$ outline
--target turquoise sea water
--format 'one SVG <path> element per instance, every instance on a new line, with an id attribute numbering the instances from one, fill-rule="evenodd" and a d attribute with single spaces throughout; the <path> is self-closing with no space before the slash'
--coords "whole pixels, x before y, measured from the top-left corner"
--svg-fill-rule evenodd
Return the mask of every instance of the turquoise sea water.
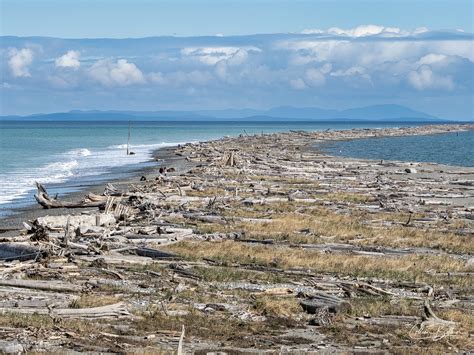
<path id="1" fill-rule="evenodd" d="M 150 160 L 151 152 L 157 148 L 182 143 L 199 141 L 243 134 L 267 133 L 292 130 L 302 130 L 313 131 L 318 130 L 381 127 L 394 127 L 416 125 L 418 123 L 323 122 L 131 122 L 131 150 L 137 154 L 126 156 L 128 122 L 88 122 L 56 121 L 52 122 L 0 121 L 0 215 L 7 214 L 13 209 L 34 203 L 33 194 L 35 188 L 34 181 L 43 182 L 53 193 L 62 193 L 76 190 L 82 186 L 119 176 Z M 457 165 L 463 165 L 463 161 L 457 161 Z M 391 159 L 386 156 L 378 158 Z M 339 148 L 343 153 L 345 148 Z M 419 160 L 415 155 L 413 160 Z"/>

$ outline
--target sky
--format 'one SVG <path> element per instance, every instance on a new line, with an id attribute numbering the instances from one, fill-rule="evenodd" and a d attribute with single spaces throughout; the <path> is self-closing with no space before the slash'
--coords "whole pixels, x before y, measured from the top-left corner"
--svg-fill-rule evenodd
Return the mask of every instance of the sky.
<path id="1" fill-rule="evenodd" d="M 442 118 L 473 119 L 474 71 L 473 1 L 452 0 L 408 1 L 377 1 L 227 0 L 188 1 L 114 0 L 0 0 L 1 9 L 0 76 L 0 114 L 26 114 L 84 109 L 157 110 L 165 109 L 182 110 L 240 108 L 268 108 L 281 105 L 312 106 L 341 109 L 387 103 L 401 104 Z M 43 36 L 55 38 L 27 37 Z"/>
<path id="2" fill-rule="evenodd" d="M 461 29 L 473 33 L 473 0 L 285 0 L 148 0 L 1 0 L 2 12 L 2 33 L 6 35 L 29 36 L 48 36 L 64 38 L 92 38 L 105 37 L 110 38 L 141 37 L 171 35 L 188 36 L 223 34 L 230 35 L 295 32 L 314 27 L 321 28 L 340 27 L 351 28 L 363 24 L 378 24 L 390 27 L 410 28 L 425 27 L 433 29 Z"/>

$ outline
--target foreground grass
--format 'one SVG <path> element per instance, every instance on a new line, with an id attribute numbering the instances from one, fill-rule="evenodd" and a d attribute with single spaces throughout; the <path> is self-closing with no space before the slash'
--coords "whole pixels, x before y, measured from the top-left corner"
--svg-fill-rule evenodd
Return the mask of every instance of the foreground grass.
<path id="1" fill-rule="evenodd" d="M 225 265 L 236 264 L 249 264 L 273 267 L 279 267 L 284 269 L 305 268 L 314 272 L 340 274 L 358 277 L 372 277 L 407 281 L 428 282 L 440 281 L 425 272 L 428 270 L 438 273 L 458 272 L 469 271 L 464 262 L 445 256 L 433 256 L 411 255 L 394 258 L 387 258 L 337 254 L 327 254 L 316 251 L 294 248 L 279 248 L 248 244 L 230 241 L 216 242 L 203 242 L 185 241 L 165 248 L 191 260 L 202 260 L 206 258 L 217 261 Z M 469 286 L 470 281 L 466 278 L 457 279 L 458 286 Z"/>
<path id="2" fill-rule="evenodd" d="M 474 251 L 474 240 L 468 235 L 459 235 L 452 232 L 438 232 L 434 228 L 422 229 L 403 225 L 410 219 L 409 214 L 395 213 L 378 213 L 372 216 L 356 210 L 350 215 L 339 214 L 323 207 L 315 207 L 289 201 L 259 205 L 255 205 L 250 208 L 234 205 L 231 210 L 224 211 L 226 216 L 230 218 L 240 217 L 251 218 L 271 218 L 271 221 L 255 222 L 257 221 L 246 222 L 238 220 L 234 223 L 226 226 L 205 225 L 205 232 L 222 232 L 243 231 L 247 237 L 258 239 L 271 239 L 296 243 L 320 243 L 329 241 L 333 242 L 350 243 L 356 245 L 370 245 L 400 248 L 409 247 L 421 247 L 437 249 L 454 253 L 468 253 Z M 384 227 L 381 223 L 374 225 L 367 224 L 367 220 L 376 220 L 382 222 L 396 222 L 391 227 Z M 414 216 L 413 219 L 423 216 Z"/>

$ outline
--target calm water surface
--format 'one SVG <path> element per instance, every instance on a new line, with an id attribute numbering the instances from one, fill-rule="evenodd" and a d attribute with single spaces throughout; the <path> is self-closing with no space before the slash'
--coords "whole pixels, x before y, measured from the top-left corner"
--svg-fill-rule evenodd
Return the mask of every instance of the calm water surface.
<path id="1" fill-rule="evenodd" d="M 462 166 L 474 167 L 474 131 L 467 131 L 465 132 L 451 133 L 422 136 L 411 136 L 361 139 L 349 141 L 344 141 L 333 143 L 326 149 L 330 154 L 349 157 L 369 159 L 377 159 L 407 161 L 433 162 L 442 164 Z"/>

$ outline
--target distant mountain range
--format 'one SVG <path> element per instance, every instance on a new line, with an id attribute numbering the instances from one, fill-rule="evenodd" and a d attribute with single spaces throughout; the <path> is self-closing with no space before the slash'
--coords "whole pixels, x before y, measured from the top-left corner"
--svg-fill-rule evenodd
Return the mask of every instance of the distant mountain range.
<path id="1" fill-rule="evenodd" d="M 284 121 L 288 120 L 311 121 L 405 121 L 443 121 L 440 118 L 399 105 L 388 104 L 384 105 L 377 105 L 341 110 L 330 110 L 313 107 L 305 107 L 301 108 L 289 106 L 276 107 L 268 110 L 240 109 L 181 111 L 99 111 L 95 110 L 87 111 L 74 110 L 66 113 L 38 114 L 26 116 L 0 116 L 0 120 L 35 120 L 62 121 L 66 120 L 77 121 L 150 121 L 157 120 L 164 121 L 168 120 L 185 121 L 216 121 L 220 120 L 257 121 L 268 121 L 275 120 Z"/>

